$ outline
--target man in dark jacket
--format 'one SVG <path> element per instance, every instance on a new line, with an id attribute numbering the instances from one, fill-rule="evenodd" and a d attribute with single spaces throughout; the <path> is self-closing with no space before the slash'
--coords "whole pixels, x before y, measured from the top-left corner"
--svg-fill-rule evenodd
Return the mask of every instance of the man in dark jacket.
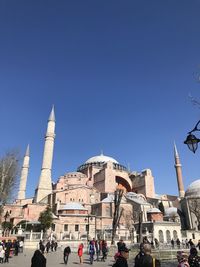
<path id="1" fill-rule="evenodd" d="M 144 256 L 143 254 L 136 262 L 136 259 L 135 260 L 135 267 L 151 267 L 153 266 L 158 267 L 162 266 L 160 265 L 160 261 L 154 258 L 150 255 L 151 253 L 151 245 L 149 244 L 144 244 L 143 248 L 144 252 Z M 139 255 L 135 256 L 137 257 Z"/>
<path id="2" fill-rule="evenodd" d="M 139 262 L 141 261 L 141 257 L 145 256 L 144 255 L 144 245 L 142 242 L 140 245 L 140 252 L 136 255 L 135 260 L 135 265 L 133 266 L 137 266 L 135 267 L 139 266 Z"/>
<path id="3" fill-rule="evenodd" d="M 71 250 L 69 246 L 67 246 L 66 248 L 65 246 L 64 252 L 64 256 L 63 254 L 64 258 L 64 263 L 67 264 L 69 256 L 69 255 L 71 252 Z"/>
<path id="4" fill-rule="evenodd" d="M 121 248 L 120 253 L 120 254 L 117 259 L 115 265 L 114 263 L 113 267 L 128 267 L 127 258 L 128 260 L 129 254 L 129 249 L 124 246 L 124 247 Z"/>

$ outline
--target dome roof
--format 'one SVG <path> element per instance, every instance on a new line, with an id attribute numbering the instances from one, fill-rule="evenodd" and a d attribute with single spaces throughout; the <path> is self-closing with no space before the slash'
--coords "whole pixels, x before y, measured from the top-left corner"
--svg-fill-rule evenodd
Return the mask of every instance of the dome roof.
<path id="1" fill-rule="evenodd" d="M 171 217 L 178 216 L 177 209 L 176 207 L 168 207 L 170 208 L 166 208 L 165 211 L 165 216 Z"/>
<path id="2" fill-rule="evenodd" d="M 148 210 L 147 209 L 147 213 L 161 213 L 161 211 L 157 208 L 153 207 L 155 208 L 152 208 Z"/>
<path id="3" fill-rule="evenodd" d="M 84 163 L 86 164 L 96 162 L 106 162 L 110 161 L 114 163 L 119 164 L 114 158 L 107 156 L 106 156 L 102 154 L 100 155 L 98 155 L 90 158 Z"/>
<path id="4" fill-rule="evenodd" d="M 190 184 L 185 194 L 185 196 L 196 196 L 194 197 L 200 196 L 200 179 L 199 179 L 197 180 L 196 180 Z"/>
<path id="5" fill-rule="evenodd" d="M 87 210 L 87 209 L 83 207 L 84 206 L 79 203 L 74 202 L 70 202 L 68 203 L 58 210 Z"/>
<path id="6" fill-rule="evenodd" d="M 113 195 L 109 195 L 109 196 L 105 198 L 100 202 L 105 203 L 109 203 L 114 202 L 114 196 Z"/>

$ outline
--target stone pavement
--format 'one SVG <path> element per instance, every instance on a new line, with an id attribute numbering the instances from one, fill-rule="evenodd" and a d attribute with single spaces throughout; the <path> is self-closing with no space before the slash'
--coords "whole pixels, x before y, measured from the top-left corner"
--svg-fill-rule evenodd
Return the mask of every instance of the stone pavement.
<path id="1" fill-rule="evenodd" d="M 13 257 L 9 259 L 9 263 L 4 263 L 0 265 L 3 267 L 5 266 L 10 267 L 31 267 L 31 259 L 34 252 L 34 250 L 30 250 L 26 249 L 23 253 L 19 253 L 19 255 L 17 256 L 13 256 Z M 63 262 L 63 253 L 60 249 L 56 252 L 51 252 L 48 254 L 46 254 L 47 262 L 47 267 L 63 267 L 65 266 Z M 67 266 L 70 267 L 76 267 L 80 266 L 82 267 L 86 267 L 90 266 L 89 261 L 89 256 L 85 254 L 84 255 L 84 264 L 82 265 L 79 264 L 79 259 L 76 253 L 72 253 L 69 258 L 69 260 Z M 112 266 L 114 262 L 112 257 L 108 257 L 107 261 L 105 262 L 98 262 L 94 261 L 93 266 L 98 267 L 103 267 Z M 173 262 L 165 263 L 167 262 L 162 262 L 162 267 L 176 267 L 178 263 L 171 263 Z M 133 260 L 129 260 L 129 267 L 133 267 Z"/>

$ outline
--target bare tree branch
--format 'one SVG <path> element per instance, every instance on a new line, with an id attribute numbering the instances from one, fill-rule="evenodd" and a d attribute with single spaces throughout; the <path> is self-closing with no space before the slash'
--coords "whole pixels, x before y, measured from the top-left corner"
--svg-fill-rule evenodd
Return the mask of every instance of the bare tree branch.
<path id="1" fill-rule="evenodd" d="M 17 182 L 18 172 L 19 174 L 19 156 L 18 152 L 14 151 L 12 151 L 7 153 L 2 157 L 0 159 L 0 205 L 2 205 L 4 204 L 10 199 L 13 192 L 15 186 Z"/>

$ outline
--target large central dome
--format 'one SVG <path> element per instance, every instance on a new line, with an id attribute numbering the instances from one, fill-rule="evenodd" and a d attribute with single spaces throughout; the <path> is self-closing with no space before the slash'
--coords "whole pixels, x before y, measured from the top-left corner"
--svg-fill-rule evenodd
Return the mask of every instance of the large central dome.
<path id="1" fill-rule="evenodd" d="M 94 156 L 88 159 L 85 163 L 85 164 L 97 162 L 105 163 L 109 161 L 113 162 L 114 163 L 119 164 L 114 158 L 107 156 L 106 156 L 102 154 L 100 155 Z"/>

